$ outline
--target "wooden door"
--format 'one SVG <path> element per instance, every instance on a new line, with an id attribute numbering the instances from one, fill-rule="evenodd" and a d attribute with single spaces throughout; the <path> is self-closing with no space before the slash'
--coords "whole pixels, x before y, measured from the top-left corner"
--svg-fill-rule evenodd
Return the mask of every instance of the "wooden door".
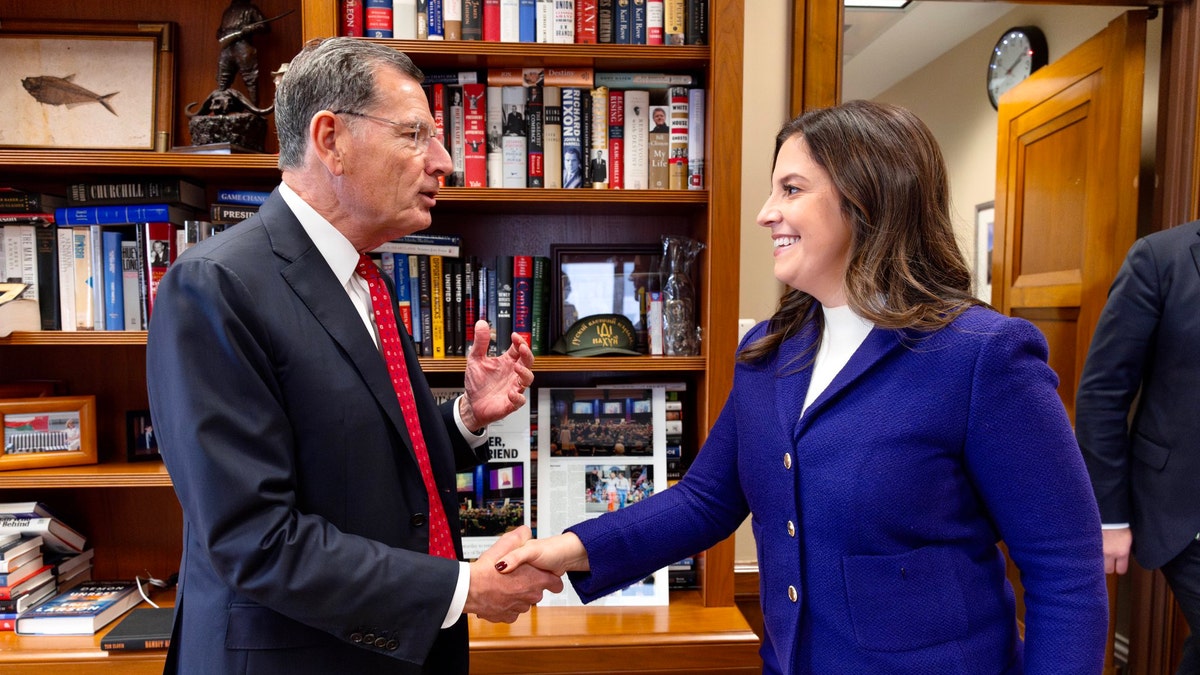
<path id="1" fill-rule="evenodd" d="M 1049 363 L 1059 376 L 1059 393 L 1073 421 L 1075 394 L 1091 337 L 1112 280 L 1136 234 L 1146 12 L 1135 9 L 1113 20 L 1108 27 L 1005 94 L 1000 100 L 992 304 L 1003 313 L 1028 319 L 1042 331 L 1049 344 Z M 1015 570 L 1010 564 L 1009 577 L 1018 593 L 1018 609 L 1023 620 L 1022 590 Z M 1107 673 L 1112 671 L 1113 628 L 1110 622 Z M 1115 577 L 1109 579 L 1110 607 L 1114 607 Z"/>
<path id="2" fill-rule="evenodd" d="M 999 114 L 995 249 L 993 260 L 993 304 L 1000 312 L 1029 319 L 1043 331 L 1050 345 L 1050 364 L 1060 377 L 1059 392 L 1073 420 L 1075 392 L 1092 334 L 1111 282 L 1137 232 L 1138 179 L 1145 44 L 1145 11 L 1133 10 L 1113 20 L 1108 27 L 1066 55 L 1043 68 L 1002 97 Z"/>

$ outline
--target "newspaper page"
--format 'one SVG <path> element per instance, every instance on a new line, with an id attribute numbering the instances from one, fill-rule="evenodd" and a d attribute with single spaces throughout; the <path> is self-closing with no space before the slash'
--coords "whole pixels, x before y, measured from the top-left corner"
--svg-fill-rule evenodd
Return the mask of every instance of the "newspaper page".
<path id="1" fill-rule="evenodd" d="M 546 537 L 562 532 L 568 526 L 627 506 L 649 497 L 666 486 L 665 394 L 663 386 L 648 385 L 643 387 L 584 388 L 543 388 L 538 390 L 538 474 L 539 536 Z M 642 606 L 667 605 L 669 598 L 667 569 L 663 569 L 624 589 L 592 602 L 590 606 Z M 539 606 L 578 606 L 583 604 L 568 582 L 562 594 L 546 594 Z"/>
<path id="2" fill-rule="evenodd" d="M 506 532 L 522 525 L 530 525 L 531 474 L 530 421 L 531 404 L 528 399 L 522 407 L 505 418 L 488 426 L 489 461 L 469 472 L 456 474 L 462 539 L 465 559 L 473 560 L 489 548 Z M 455 398 L 463 393 L 463 389 L 449 388 L 432 388 L 435 398 L 440 403 Z"/>

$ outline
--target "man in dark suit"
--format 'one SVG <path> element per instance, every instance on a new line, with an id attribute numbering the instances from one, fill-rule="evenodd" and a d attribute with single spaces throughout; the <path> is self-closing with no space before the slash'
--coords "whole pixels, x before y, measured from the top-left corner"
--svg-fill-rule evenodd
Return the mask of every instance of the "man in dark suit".
<path id="1" fill-rule="evenodd" d="M 487 358 L 487 325 L 480 329 L 466 364 L 464 397 L 436 406 L 408 335 L 378 310 L 395 304 L 359 257 L 385 241 L 429 227 L 439 179 L 453 168 L 445 148 L 432 137 L 433 120 L 420 85 L 421 73 L 403 53 L 364 41 L 335 38 L 310 42 L 291 63 L 278 88 L 276 108 L 282 182 L 254 217 L 189 249 L 161 281 L 148 340 L 149 395 L 160 447 L 184 512 L 184 548 L 168 672 L 465 674 L 468 670 L 467 612 L 489 620 L 510 622 L 562 582 L 554 574 L 527 575 L 511 584 L 493 568 L 497 558 L 529 537 L 528 527 L 512 531 L 472 564 L 448 558 L 462 557 L 454 474 L 486 460 L 486 426 L 521 407 L 532 378 L 532 354 L 518 336 L 505 354 Z M 436 547 L 437 532 L 448 534 L 450 552 Z"/>
<path id="2" fill-rule="evenodd" d="M 1088 354 L 1076 401 L 1076 433 L 1089 470 L 1102 517 L 1106 572 L 1126 573 L 1131 549 L 1144 568 L 1161 568 L 1191 627 L 1178 673 L 1200 673 L 1200 501 L 1195 495 L 1200 475 L 1200 418 L 1195 403 L 1200 374 L 1200 220 L 1144 237 L 1133 244 L 1111 288 Z M 1131 425 L 1128 413 L 1137 401 Z"/>

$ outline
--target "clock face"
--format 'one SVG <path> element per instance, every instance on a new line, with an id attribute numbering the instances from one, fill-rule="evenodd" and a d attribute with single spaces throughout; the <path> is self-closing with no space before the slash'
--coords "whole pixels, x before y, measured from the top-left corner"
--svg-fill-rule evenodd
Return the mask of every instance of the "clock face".
<path id="1" fill-rule="evenodd" d="M 994 108 L 998 108 L 998 100 L 1001 95 L 1026 78 L 1047 62 L 1047 51 L 1045 38 L 1041 31 L 1035 27 L 1021 27 L 1010 29 L 1000 38 L 992 52 L 988 67 L 987 84 L 989 99 Z"/>

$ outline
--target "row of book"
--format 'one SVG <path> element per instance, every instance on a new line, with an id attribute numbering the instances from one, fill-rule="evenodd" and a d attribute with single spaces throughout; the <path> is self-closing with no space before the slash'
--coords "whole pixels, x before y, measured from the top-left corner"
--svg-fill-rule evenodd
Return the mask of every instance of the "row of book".
<path id="1" fill-rule="evenodd" d="M 9 188 L 0 188 L 0 280 L 24 284 L 20 298 L 37 306 L 35 325 L 20 325 L 19 330 L 146 330 L 158 283 L 168 266 L 187 247 L 252 213 L 258 206 L 217 202 L 211 205 L 211 213 L 226 218 L 215 222 L 199 220 L 196 209 L 204 207 L 204 188 L 183 178 L 151 177 L 104 183 L 70 185 L 68 197 Z M 267 193 L 241 190 L 218 191 L 218 199 L 263 201 Z"/>
<path id="2" fill-rule="evenodd" d="M 431 74 L 424 85 L 439 138 L 453 159 L 453 173 L 443 181 L 447 186 L 518 188 L 522 187 L 674 190 L 705 188 L 705 89 L 696 85 L 692 75 L 661 73 L 596 73 L 586 68 L 488 69 L 484 83 L 472 71 Z"/>
<path id="3" fill-rule="evenodd" d="M 48 511 L 44 504 L 37 502 L 0 503 L 0 631 L 14 631 L 20 618 L 54 597 L 91 580 L 93 550 L 89 548 L 85 537 Z"/>
<path id="4" fill-rule="evenodd" d="M 382 271 L 394 281 L 399 312 L 398 320 L 412 337 L 420 355 L 437 359 L 466 355 L 466 348 L 475 340 L 474 327 L 479 318 L 488 321 L 495 333 L 489 337 L 489 351 L 500 354 L 511 346 L 511 335 L 515 332 L 527 342 L 535 355 L 548 353 L 549 320 L 549 257 L 527 255 L 497 256 L 486 261 L 474 256 L 459 256 L 461 239 L 457 236 L 415 234 L 382 245 L 373 252 Z"/>
<path id="5" fill-rule="evenodd" d="M 669 45 L 704 45 L 708 43 L 708 0 L 339 0 L 340 34 L 344 36 L 420 40 L 475 40 L 518 43 Z"/>

